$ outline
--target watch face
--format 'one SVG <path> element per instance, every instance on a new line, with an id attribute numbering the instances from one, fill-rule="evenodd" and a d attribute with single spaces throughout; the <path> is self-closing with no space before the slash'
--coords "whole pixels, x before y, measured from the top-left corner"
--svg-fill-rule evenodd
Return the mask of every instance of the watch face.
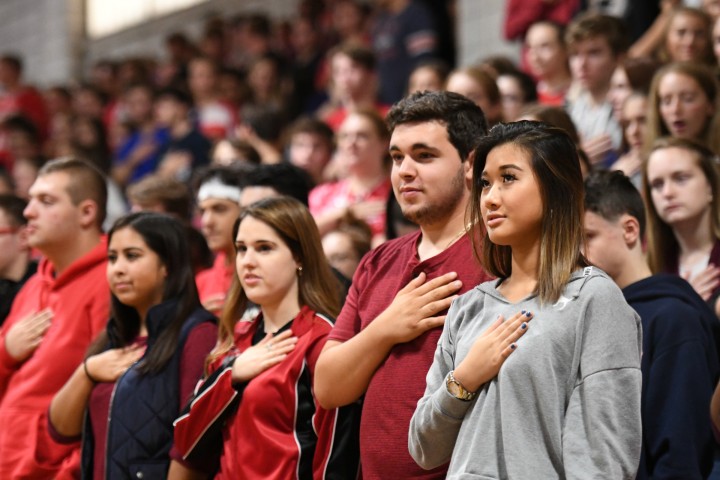
<path id="1" fill-rule="evenodd" d="M 448 376 L 446 383 L 446 388 L 449 393 L 456 398 L 467 401 L 472 399 L 474 397 L 474 393 L 467 391 L 454 377 L 451 372 Z"/>
<path id="2" fill-rule="evenodd" d="M 461 398 L 462 396 L 462 392 L 461 394 L 460 388 L 457 382 L 449 381 L 447 383 L 447 389 L 450 394 L 457 398 Z"/>

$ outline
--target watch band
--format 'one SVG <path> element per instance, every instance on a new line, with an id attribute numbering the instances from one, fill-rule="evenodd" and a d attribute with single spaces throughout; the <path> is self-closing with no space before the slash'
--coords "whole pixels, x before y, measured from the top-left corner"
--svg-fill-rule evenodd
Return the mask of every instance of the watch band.
<path id="1" fill-rule="evenodd" d="M 454 397 L 461 400 L 466 401 L 470 401 L 476 396 L 477 392 L 472 392 L 466 389 L 459 381 L 455 379 L 454 375 L 454 371 L 450 371 L 446 378 L 446 388 L 448 392 Z"/>

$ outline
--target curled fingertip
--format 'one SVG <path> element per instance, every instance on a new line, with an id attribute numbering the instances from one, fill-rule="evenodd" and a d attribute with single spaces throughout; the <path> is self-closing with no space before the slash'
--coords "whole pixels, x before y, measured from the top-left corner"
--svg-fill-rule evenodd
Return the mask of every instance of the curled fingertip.
<path id="1" fill-rule="evenodd" d="M 516 345 L 515 343 L 511 343 L 510 345 L 510 349 L 513 350 L 515 350 L 517 346 Z"/>
<path id="2" fill-rule="evenodd" d="M 521 329 L 525 330 L 527 327 L 527 323 L 525 322 L 523 322 L 520 327 Z"/>
<path id="3" fill-rule="evenodd" d="M 523 314 L 528 318 L 529 318 L 533 315 L 532 312 L 528 311 Z"/>

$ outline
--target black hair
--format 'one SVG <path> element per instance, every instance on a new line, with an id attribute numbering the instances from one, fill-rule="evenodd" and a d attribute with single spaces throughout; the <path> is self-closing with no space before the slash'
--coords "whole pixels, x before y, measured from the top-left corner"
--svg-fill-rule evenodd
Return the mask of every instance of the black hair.
<path id="1" fill-rule="evenodd" d="M 243 175 L 243 170 L 239 167 L 214 165 L 199 171 L 196 177 L 194 183 L 196 193 L 203 184 L 213 179 L 219 180 L 222 184 L 240 188 Z"/>
<path id="2" fill-rule="evenodd" d="M 377 58 L 373 50 L 363 46 L 352 43 L 346 43 L 335 48 L 330 55 L 332 57 L 341 54 L 350 58 L 352 62 L 370 72 L 375 71 L 377 66 Z"/>
<path id="3" fill-rule="evenodd" d="M 646 222 L 645 213 L 645 206 L 641 195 L 629 178 L 620 171 L 594 171 L 588 175 L 585 181 L 585 210 L 596 214 L 608 221 L 616 221 L 622 214 L 627 214 L 637 219 L 640 229 L 641 239 L 644 235 Z"/>
<path id="4" fill-rule="evenodd" d="M 309 193 L 312 186 L 312 181 L 308 173 L 293 165 L 286 163 L 281 163 L 277 164 L 262 164 L 251 170 L 245 176 L 242 183 L 242 187 L 252 187 L 254 186 L 269 187 L 273 189 L 279 194 L 295 198 L 302 203 L 307 206 Z"/>
<path id="5" fill-rule="evenodd" d="M 27 224 L 27 219 L 24 217 L 23 212 L 27 205 L 27 201 L 17 196 L 10 194 L 0 194 L 0 211 L 4 212 L 13 226 L 18 227 Z"/>
<path id="6" fill-rule="evenodd" d="M 36 124 L 31 119 L 24 115 L 20 114 L 15 114 L 5 119 L 2 123 L 3 130 L 20 132 L 27 136 L 33 145 L 40 145 L 41 141 L 41 137 L 40 132 Z"/>
<path id="7" fill-rule="evenodd" d="M 193 107 L 193 101 L 192 97 L 186 90 L 174 87 L 167 87 L 157 92 L 157 99 L 170 99 L 185 106 L 189 109 Z"/>
<path id="8" fill-rule="evenodd" d="M 161 371 L 176 351 L 178 338 L 183 325 L 193 311 L 201 306 L 190 261 L 190 256 L 185 227 L 178 220 L 171 216 L 152 212 L 136 212 L 122 217 L 115 222 L 108 234 L 108 245 L 114 234 L 122 229 L 129 228 L 139 234 L 150 250 L 157 254 L 164 266 L 167 273 L 163 290 L 162 301 L 176 300 L 177 304 L 171 320 L 160 334 L 150 350 L 138 366 L 138 371 L 144 374 L 153 374 Z M 136 338 L 140 330 L 141 320 L 136 309 L 120 302 L 116 296 L 111 295 L 111 317 L 104 333 L 100 335 L 90 348 L 90 355 L 100 352 L 109 346 L 115 348 L 127 346 Z"/>
<path id="9" fill-rule="evenodd" d="M 1 62 L 9 66 L 15 70 L 16 74 L 20 75 L 22 72 L 24 67 L 22 58 L 18 55 L 12 54 L 3 54 L 0 58 L 0 62 Z"/>
<path id="10" fill-rule="evenodd" d="M 501 73 L 500 76 L 506 76 L 515 79 L 523 92 L 523 103 L 529 103 L 536 102 L 538 99 L 535 81 L 527 74 L 521 71 L 516 70 L 516 71 Z"/>

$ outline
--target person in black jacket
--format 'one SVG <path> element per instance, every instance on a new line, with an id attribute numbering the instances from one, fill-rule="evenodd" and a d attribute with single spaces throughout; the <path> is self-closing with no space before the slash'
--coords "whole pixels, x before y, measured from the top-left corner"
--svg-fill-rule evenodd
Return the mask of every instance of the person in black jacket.
<path id="1" fill-rule="evenodd" d="M 644 205 L 639 192 L 622 172 L 593 172 L 586 181 L 586 197 L 585 230 L 587 239 L 586 256 L 594 264 L 608 273 L 622 290 L 626 300 L 640 315 L 643 329 L 642 390 L 643 449 L 637 479 L 686 478 L 706 478 L 713 466 L 713 437 L 709 415 L 709 405 L 720 371 L 717 348 L 720 325 L 708 306 L 686 281 L 678 276 L 666 274 L 652 275 L 642 250 L 642 240 L 645 227 Z"/>
<path id="2" fill-rule="evenodd" d="M 88 356 L 54 398 L 49 409 L 50 433 L 56 441 L 68 443 L 82 439 L 82 478 L 165 478 L 169 465 L 169 451 L 173 444 L 173 421 L 191 396 L 195 385 L 202 375 L 205 358 L 217 340 L 216 318 L 201 307 L 196 288 L 183 226 L 178 220 L 163 214 L 140 212 L 120 218 L 108 233 L 108 263 L 107 274 L 111 292 L 111 316 L 106 329 L 90 347 Z"/>

